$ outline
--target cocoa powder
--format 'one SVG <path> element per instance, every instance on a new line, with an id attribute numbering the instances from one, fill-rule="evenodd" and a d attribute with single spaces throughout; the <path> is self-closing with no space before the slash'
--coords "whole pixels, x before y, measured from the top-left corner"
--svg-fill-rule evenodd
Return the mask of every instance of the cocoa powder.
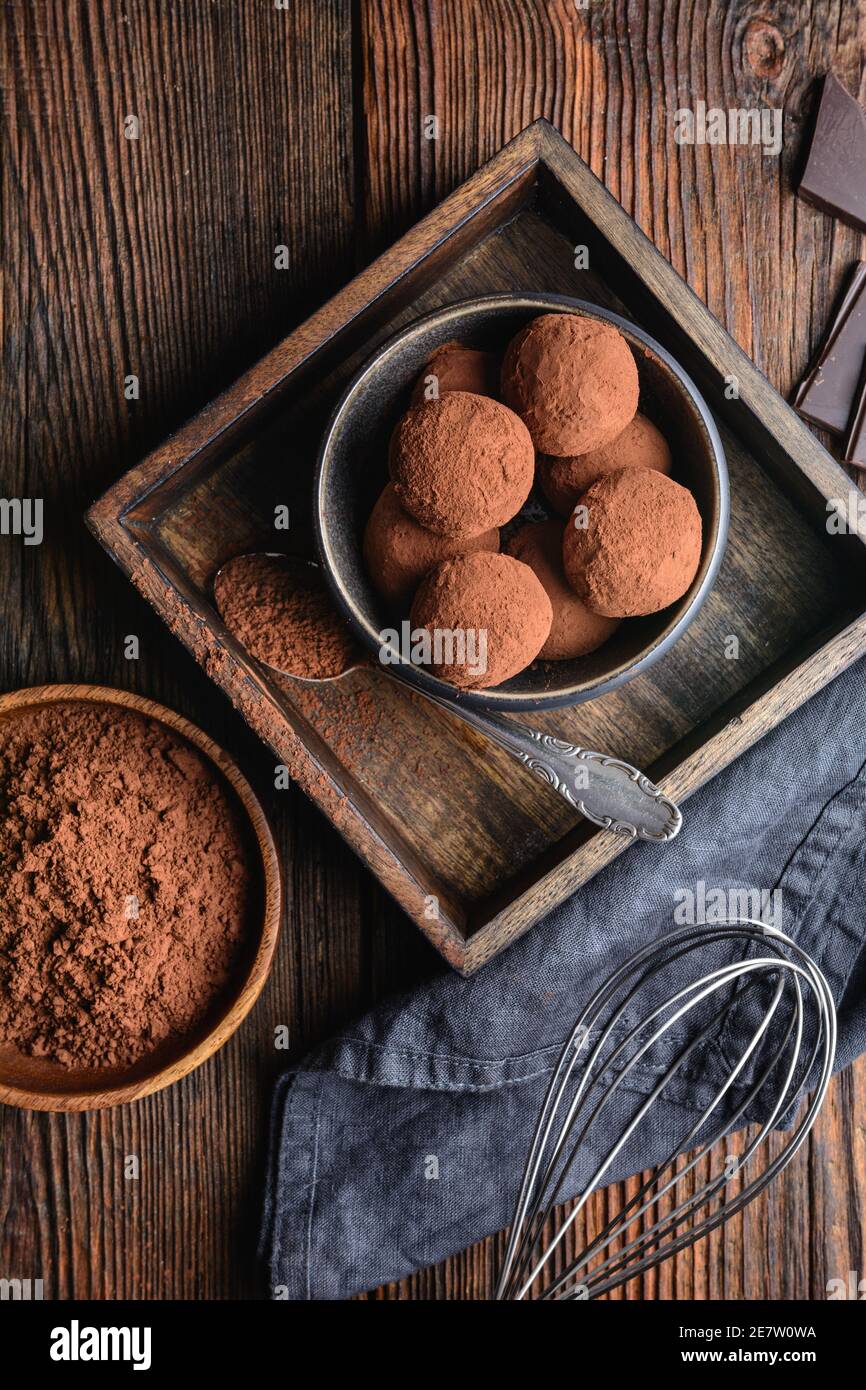
<path id="1" fill-rule="evenodd" d="M 242 950 L 261 893 L 253 874 L 249 828 L 230 788 L 200 751 L 159 722 L 114 705 L 59 702 L 11 716 L 0 724 L 0 990 L 0 1042 L 71 1067 L 95 1068 L 133 1064 L 168 1039 L 188 1034 L 204 1020 L 224 991 Z"/>
<path id="2" fill-rule="evenodd" d="M 347 623 L 337 613 L 316 570 L 302 560 L 294 561 L 282 556 L 260 553 L 237 557 L 222 567 L 214 583 L 215 604 L 227 627 L 254 657 L 279 671 L 308 679 L 323 679 L 340 675 L 358 658 Z"/>

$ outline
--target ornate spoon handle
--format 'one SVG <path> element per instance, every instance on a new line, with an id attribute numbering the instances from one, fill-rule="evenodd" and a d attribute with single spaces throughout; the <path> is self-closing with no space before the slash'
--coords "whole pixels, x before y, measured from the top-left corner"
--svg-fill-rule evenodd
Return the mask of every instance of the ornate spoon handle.
<path id="1" fill-rule="evenodd" d="M 491 713 L 484 713 L 425 693 L 426 697 L 475 728 L 518 759 L 531 771 L 559 792 L 580 814 L 601 827 L 627 837 L 665 843 L 677 836 L 682 824 L 682 814 L 674 802 L 666 796 L 640 771 L 622 760 L 572 744 Z"/>

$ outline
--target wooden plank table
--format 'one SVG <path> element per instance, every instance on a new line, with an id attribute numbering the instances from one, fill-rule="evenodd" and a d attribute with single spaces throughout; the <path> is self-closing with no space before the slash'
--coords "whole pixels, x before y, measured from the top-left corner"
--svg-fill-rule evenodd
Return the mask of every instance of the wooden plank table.
<path id="1" fill-rule="evenodd" d="M 293 0 L 288 7 L 227 1 L 5 0 L 0 16 L 4 53 L 3 209 L 6 248 L 4 364 L 10 406 L 2 420 L 3 494 L 45 498 L 46 536 L 41 548 L 0 540 L 6 619 L 0 631 L 0 689 L 67 679 L 121 685 L 177 707 L 238 757 L 265 798 L 287 866 L 285 930 L 271 982 L 255 1013 L 219 1056 L 173 1089 L 112 1113 L 58 1116 L 0 1109 L 0 1277 L 43 1278 L 46 1297 L 241 1298 L 264 1295 L 255 1260 L 267 1095 L 286 1054 L 272 1051 L 273 1028 L 288 1024 L 296 1056 L 384 995 L 442 969 L 439 961 L 300 793 L 272 791 L 272 759 L 87 534 L 80 517 L 85 505 L 536 115 L 555 123 L 783 393 L 803 371 L 860 236 L 794 199 L 791 189 L 812 81 L 831 65 L 852 90 L 858 90 L 863 9 L 847 0 L 790 0 L 775 21 L 751 5 L 713 0 L 453 0 Z M 825 1298 L 827 1280 L 864 1267 L 866 1063 L 839 1077 L 805 1153 L 745 1216 L 619 1297 Z M 702 98 L 710 105 L 784 107 L 782 158 L 725 147 L 677 147 L 671 135 L 672 110 Z M 491 1241 L 369 1298 L 486 1298 L 491 1287 L 496 1242 Z M 600 1193 L 587 1220 L 596 1227 L 621 1194 Z M 139 635 L 140 659 L 124 659 L 124 638 Z M 125 1158 L 139 1155 L 141 1178 L 125 1180 Z M 279 246 L 287 247 L 287 269 L 274 265 Z"/>

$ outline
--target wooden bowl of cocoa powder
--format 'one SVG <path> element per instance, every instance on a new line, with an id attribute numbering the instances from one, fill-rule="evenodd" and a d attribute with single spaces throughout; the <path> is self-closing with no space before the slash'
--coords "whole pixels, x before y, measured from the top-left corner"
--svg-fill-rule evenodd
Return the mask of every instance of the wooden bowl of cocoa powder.
<path id="1" fill-rule="evenodd" d="M 92 1110 L 132 1101 L 175 1083 L 213 1055 L 230 1037 L 256 1002 L 268 976 L 278 937 L 282 881 L 276 849 L 260 803 L 236 765 L 210 738 L 180 715 L 143 697 L 100 686 L 56 685 L 0 695 L 0 991 L 0 1102 L 38 1110 Z"/>

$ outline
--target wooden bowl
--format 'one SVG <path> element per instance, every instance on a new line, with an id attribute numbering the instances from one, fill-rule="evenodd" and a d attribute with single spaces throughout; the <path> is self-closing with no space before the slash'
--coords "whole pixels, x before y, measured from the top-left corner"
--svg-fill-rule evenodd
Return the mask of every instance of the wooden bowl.
<path id="1" fill-rule="evenodd" d="M 626 620 L 603 646 L 587 656 L 565 661 L 537 661 L 502 685 L 475 691 L 454 688 L 418 665 L 402 665 L 399 674 L 433 695 L 472 706 L 510 712 L 568 706 L 600 696 L 638 675 L 661 657 L 691 624 L 714 584 L 725 547 L 729 514 L 729 486 L 724 450 L 712 415 L 692 379 L 667 351 L 637 325 L 597 305 L 555 294 L 502 294 L 450 305 L 418 319 L 381 347 L 350 383 L 335 409 L 322 439 L 316 475 L 314 518 L 323 569 L 334 597 L 362 644 L 378 659 L 383 628 L 395 628 L 406 615 L 388 611 L 369 580 L 362 554 L 362 537 L 372 506 L 387 481 L 388 440 L 395 423 L 406 408 L 411 388 L 434 349 L 451 340 L 501 353 L 515 333 L 531 319 L 545 312 L 568 312 L 614 324 L 627 341 L 635 357 L 640 384 L 640 410 L 661 427 L 674 453 L 674 478 L 691 489 L 703 522 L 702 558 L 693 584 L 682 598 L 660 613 Z M 542 498 L 533 494 L 534 509 L 524 508 L 526 520 L 552 514 Z"/>
<path id="2" fill-rule="evenodd" d="M 194 1032 L 166 1042 L 130 1067 L 70 1068 L 50 1060 L 30 1057 L 10 1045 L 0 1046 L 0 1101 L 28 1109 L 65 1111 L 102 1109 L 132 1101 L 167 1087 L 194 1070 L 221 1048 L 253 1007 L 267 979 L 278 937 L 281 905 L 281 875 L 276 849 L 263 811 L 250 786 L 233 761 L 209 737 L 177 713 L 146 698 L 120 690 L 96 686 L 56 685 L 26 689 L 0 696 L 0 733 L 5 722 L 26 710 L 62 701 L 115 705 L 159 721 L 194 746 L 214 765 L 234 794 L 246 818 L 259 855 L 260 922 L 250 928 L 250 938 L 238 964 L 238 976 Z"/>

